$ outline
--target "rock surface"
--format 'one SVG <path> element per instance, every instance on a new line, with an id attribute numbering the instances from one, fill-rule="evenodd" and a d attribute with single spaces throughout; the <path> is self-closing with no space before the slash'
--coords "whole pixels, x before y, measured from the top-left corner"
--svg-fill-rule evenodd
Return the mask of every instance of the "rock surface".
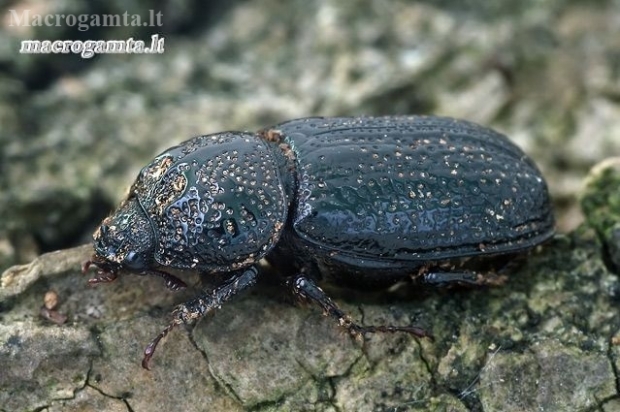
<path id="1" fill-rule="evenodd" d="M 85 411 L 104 403 L 112 409 L 139 411 L 153 408 L 192 410 L 421 410 L 592 410 L 617 401 L 616 375 L 620 324 L 617 314 L 618 277 L 609 272 L 602 259 L 603 251 L 594 231 L 584 226 L 569 236 L 560 236 L 530 255 L 525 265 L 513 273 L 505 285 L 491 289 L 451 290 L 412 296 L 409 290 L 352 300 L 336 293 L 341 306 L 366 323 L 422 324 L 434 334 L 435 342 L 402 335 L 372 335 L 362 342 L 353 341 L 317 311 L 283 302 L 279 288 L 263 283 L 192 328 L 175 330 L 160 348 L 152 362 L 152 372 L 139 367 L 143 348 L 167 322 L 168 310 L 191 295 L 191 291 L 168 292 L 159 279 L 126 276 L 111 284 L 90 288 L 76 266 L 52 277 L 41 277 L 24 291 L 3 301 L 3 325 L 0 329 L 0 377 L 2 410 L 54 410 L 81 406 Z M 58 326 L 37 315 L 48 289 L 56 290 L 61 304 L 55 309 L 69 317 L 68 323 Z M 58 253 L 76 254 L 75 249 Z M 45 266 L 38 273 L 47 273 Z"/>
<path id="2" fill-rule="evenodd" d="M 527 0 L 509 5 L 499 1 L 290 1 L 161 1 L 164 27 L 92 27 L 86 32 L 65 26 L 11 26 L 11 10 L 31 9 L 32 13 L 147 13 L 152 3 L 138 0 L 95 6 L 95 2 L 33 0 L 0 5 L 0 164 L 0 269 L 5 270 L 0 281 L 0 411 L 179 410 L 453 411 L 594 410 L 614 411 L 620 407 L 616 372 L 620 367 L 620 338 L 618 266 L 620 245 L 618 188 L 613 160 L 594 171 L 581 198 L 588 223 L 583 224 L 576 199 L 589 168 L 607 156 L 620 153 L 620 73 L 617 69 L 620 44 L 620 9 L 616 1 L 604 0 L 587 5 L 571 0 Z M 421 324 L 435 335 L 435 342 L 400 335 L 368 337 L 364 342 L 353 341 L 314 309 L 292 306 L 278 289 L 266 281 L 193 328 L 175 330 L 156 353 L 151 373 L 140 369 L 141 350 L 167 322 L 169 311 L 194 291 L 168 292 L 159 279 L 124 277 L 112 284 L 91 289 L 79 269 L 90 247 L 66 248 L 86 243 L 97 224 L 121 198 L 143 164 L 159 151 L 194 135 L 233 129 L 252 130 L 287 119 L 313 115 L 403 114 L 430 113 L 468 118 L 505 132 L 536 160 L 550 183 L 561 234 L 531 255 L 504 286 L 490 289 L 437 291 L 423 294 L 407 290 L 375 296 L 352 296 L 337 291 L 335 299 L 355 317 L 367 323 Z M 158 31 L 166 38 L 164 55 L 105 55 L 90 59 L 69 55 L 18 55 L 21 39 L 147 38 Z M 50 291 L 57 293 L 59 304 L 43 312 L 44 296 Z"/>

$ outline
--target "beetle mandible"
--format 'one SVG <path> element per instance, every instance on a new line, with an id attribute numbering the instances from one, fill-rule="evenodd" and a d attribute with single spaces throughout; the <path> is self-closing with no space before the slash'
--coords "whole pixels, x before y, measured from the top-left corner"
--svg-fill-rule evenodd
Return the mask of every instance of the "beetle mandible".
<path id="1" fill-rule="evenodd" d="M 468 266 L 470 259 L 524 252 L 554 235 L 554 220 L 546 183 L 532 160 L 502 134 L 467 121 L 431 116 L 389 116 L 381 117 L 305 118 L 285 122 L 258 132 L 225 132 L 196 137 L 165 151 L 141 170 L 128 195 L 115 212 L 104 220 L 94 234 L 94 256 L 82 266 L 85 273 L 92 264 L 99 269 L 91 283 L 111 282 L 122 272 L 161 276 L 173 291 L 186 285 L 168 269 L 198 270 L 205 276 L 221 276 L 223 283 L 174 309 L 171 323 L 146 347 L 142 364 L 146 369 L 159 341 L 177 325 L 198 319 L 254 284 L 259 274 L 258 263 L 263 257 L 287 276 L 285 284 L 298 296 L 314 302 L 355 336 L 368 332 L 406 332 L 425 337 L 425 331 L 414 326 L 363 326 L 354 322 L 317 285 L 317 280 L 331 279 L 348 286 L 385 287 L 407 279 L 426 284 L 484 283 L 484 274 Z"/>

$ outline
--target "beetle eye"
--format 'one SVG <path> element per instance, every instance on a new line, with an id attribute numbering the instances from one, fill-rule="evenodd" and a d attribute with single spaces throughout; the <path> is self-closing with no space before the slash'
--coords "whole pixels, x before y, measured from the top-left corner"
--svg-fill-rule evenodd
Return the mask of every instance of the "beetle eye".
<path id="1" fill-rule="evenodd" d="M 131 251 L 127 253 L 123 262 L 125 266 L 126 266 L 133 269 L 142 269 L 143 267 L 143 263 L 140 257 L 136 252 Z"/>

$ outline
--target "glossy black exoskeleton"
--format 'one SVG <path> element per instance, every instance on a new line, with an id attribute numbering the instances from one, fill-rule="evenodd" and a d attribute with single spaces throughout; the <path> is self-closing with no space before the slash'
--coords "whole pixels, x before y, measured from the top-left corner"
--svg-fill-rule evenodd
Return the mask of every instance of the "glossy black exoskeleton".
<path id="1" fill-rule="evenodd" d="M 554 235 L 554 221 L 546 184 L 535 164 L 503 135 L 472 123 L 448 118 L 420 116 L 389 116 L 349 118 L 309 118 L 290 121 L 256 132 L 226 132 L 193 138 L 160 154 L 142 170 L 119 209 L 103 221 L 94 235 L 94 254 L 83 270 L 94 264 L 99 270 L 92 283 L 112 281 L 121 272 L 161 275 L 171 290 L 186 286 L 182 281 L 168 272 L 167 268 L 198 270 L 206 276 L 225 275 L 223 284 L 176 308 L 171 324 L 147 347 L 142 365 L 146 368 L 159 340 L 178 324 L 187 323 L 220 306 L 239 291 L 254 284 L 259 272 L 257 262 L 264 257 L 288 276 L 286 283 L 295 294 L 315 302 L 352 333 L 402 331 L 424 336 L 424 330 L 414 327 L 356 325 L 314 282 L 327 276 L 349 286 L 384 287 L 407 279 L 430 284 L 461 283 L 485 283 L 484 275 L 467 267 L 467 259 L 512 254 L 528 250 Z"/>

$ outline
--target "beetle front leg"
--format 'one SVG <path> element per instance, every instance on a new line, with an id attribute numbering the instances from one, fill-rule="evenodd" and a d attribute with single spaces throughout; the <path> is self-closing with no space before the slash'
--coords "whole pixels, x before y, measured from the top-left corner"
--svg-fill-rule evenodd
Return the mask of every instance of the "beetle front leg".
<path id="1" fill-rule="evenodd" d="M 412 334 L 418 337 L 427 337 L 432 338 L 432 336 L 420 327 L 412 326 L 405 327 L 389 325 L 365 326 L 353 322 L 351 318 L 336 305 L 328 295 L 310 279 L 302 275 L 298 275 L 287 282 L 295 295 L 307 300 L 313 301 L 321 306 L 325 314 L 337 320 L 339 325 L 347 329 L 352 336 L 357 337 L 364 335 L 366 333 L 374 333 L 378 332 L 385 333 L 403 332 Z"/>
<path id="2" fill-rule="evenodd" d="M 138 275 L 152 275 L 160 277 L 165 281 L 165 286 L 169 289 L 175 291 L 186 288 L 188 286 L 182 280 L 175 276 L 169 273 L 157 270 L 149 270 L 142 272 L 138 273 Z"/>
<path id="3" fill-rule="evenodd" d="M 181 324 L 188 324 L 210 312 L 221 307 L 221 305 L 229 300 L 239 292 L 255 284 L 258 274 L 256 267 L 252 267 L 234 272 L 230 278 L 224 283 L 213 290 L 207 291 L 194 299 L 178 306 L 172 313 L 173 318 L 170 324 L 152 340 L 145 350 L 142 365 L 145 369 L 149 369 L 149 362 L 153 355 L 158 344 L 172 329 Z"/>

